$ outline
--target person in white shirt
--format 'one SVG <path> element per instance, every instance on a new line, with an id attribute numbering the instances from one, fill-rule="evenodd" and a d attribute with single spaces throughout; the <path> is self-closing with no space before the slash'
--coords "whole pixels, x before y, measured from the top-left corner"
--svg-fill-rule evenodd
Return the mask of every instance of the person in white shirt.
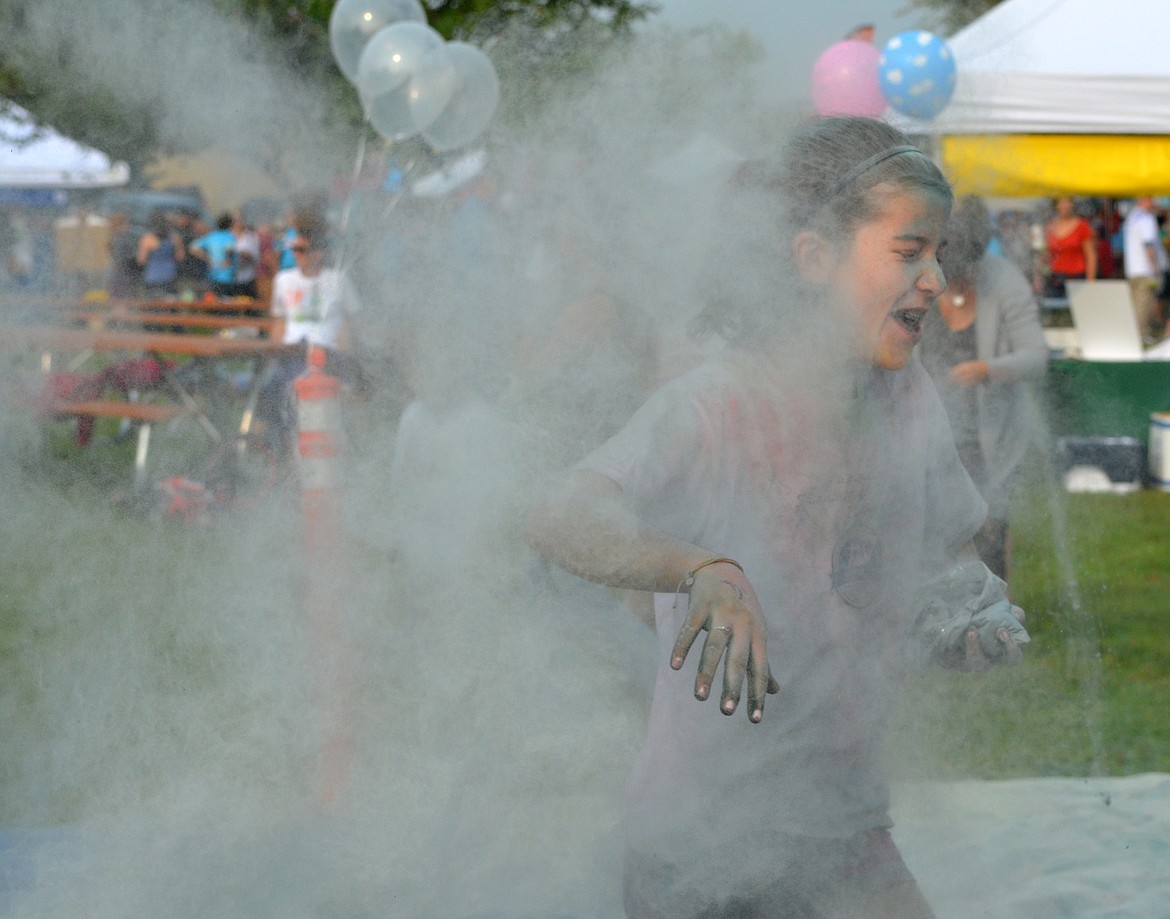
<path id="1" fill-rule="evenodd" d="M 292 381 L 305 372 L 308 347 L 315 346 L 325 349 L 327 357 L 325 371 L 347 383 L 355 383 L 361 380 L 360 367 L 349 352 L 351 343 L 350 321 L 361 305 L 352 284 L 335 268 L 326 266 L 327 246 L 324 227 L 304 226 L 290 245 L 297 262 L 296 267 L 279 271 L 274 278 L 271 310 L 272 316 L 283 320 L 282 343 L 300 347 L 293 354 L 279 361 L 261 390 L 256 411 L 256 418 L 264 423 L 269 446 L 280 458 L 289 452 L 295 426 L 291 388 Z"/>
<path id="2" fill-rule="evenodd" d="M 1170 266 L 1170 257 L 1162 244 L 1152 197 L 1137 198 L 1123 223 L 1123 251 L 1125 275 L 1131 290 L 1131 297 L 1140 332 L 1148 339 L 1159 340 L 1165 337 L 1166 321 L 1162 316 L 1157 294 L 1165 273 Z"/>

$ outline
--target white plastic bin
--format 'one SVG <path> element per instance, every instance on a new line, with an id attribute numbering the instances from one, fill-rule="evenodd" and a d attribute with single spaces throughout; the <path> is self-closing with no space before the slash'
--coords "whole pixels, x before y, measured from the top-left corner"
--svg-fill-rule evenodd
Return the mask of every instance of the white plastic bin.
<path id="1" fill-rule="evenodd" d="M 1156 412 L 1151 415 L 1149 433 L 1148 456 L 1148 468 L 1151 487 L 1170 491 L 1170 412 Z"/>

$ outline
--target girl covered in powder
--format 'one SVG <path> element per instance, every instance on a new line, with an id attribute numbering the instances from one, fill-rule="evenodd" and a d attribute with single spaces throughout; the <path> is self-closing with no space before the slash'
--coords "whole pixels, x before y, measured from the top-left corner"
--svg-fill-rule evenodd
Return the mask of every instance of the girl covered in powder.
<path id="1" fill-rule="evenodd" d="M 624 904 L 629 917 L 929 917 L 931 913 L 889 836 L 888 788 L 879 760 L 883 729 L 900 678 L 914 659 L 932 659 L 968 670 L 1016 660 L 1024 633 L 998 582 L 976 559 L 970 542 L 987 509 L 963 468 L 936 392 L 913 354 L 925 315 L 946 285 L 937 260 L 953 196 L 936 165 L 887 124 L 867 119 L 838 117 L 813 123 L 790 142 L 779 160 L 744 166 L 728 193 L 726 248 L 701 323 L 731 344 L 720 357 L 667 384 L 640 409 L 625 428 L 578 465 L 532 517 L 528 539 L 541 554 L 580 577 L 616 587 L 654 592 L 660 659 L 648 734 L 628 789 Z M 947 600 L 924 620 L 923 584 Z M 719 707 L 695 704 L 708 699 L 722 663 Z M 746 718 L 723 717 L 735 713 L 746 685 Z M 701 652 L 689 653 L 705 631 Z"/>

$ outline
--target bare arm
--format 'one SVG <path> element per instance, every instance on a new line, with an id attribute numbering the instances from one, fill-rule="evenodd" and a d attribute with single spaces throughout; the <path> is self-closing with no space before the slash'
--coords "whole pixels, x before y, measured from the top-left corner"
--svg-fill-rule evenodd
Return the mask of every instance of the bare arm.
<path id="1" fill-rule="evenodd" d="M 715 554 L 646 527 L 627 507 L 621 488 L 613 481 L 596 473 L 580 472 L 571 475 L 537 510 L 529 522 L 528 539 L 533 548 L 550 561 L 584 579 L 614 587 L 645 591 L 672 592 L 686 577 L 686 571 Z"/>
<path id="2" fill-rule="evenodd" d="M 1152 275 L 1157 277 L 1158 271 L 1158 260 L 1157 256 L 1156 243 L 1145 243 L 1145 248 Z"/>
<path id="3" fill-rule="evenodd" d="M 679 670 L 700 632 L 706 631 L 694 693 L 701 702 L 708 697 L 716 669 L 726 656 L 721 711 L 730 716 L 738 705 L 745 677 L 748 684 L 748 717 L 755 723 L 762 719 L 765 693 L 779 691 L 766 662 L 766 622 L 755 593 L 743 572 L 728 562 L 702 565 L 718 554 L 648 527 L 629 509 L 619 485 L 596 473 L 580 472 L 571 474 L 531 518 L 527 536 L 534 549 L 550 561 L 586 580 L 626 589 L 663 592 L 690 589 L 689 611 L 671 655 L 671 667 Z"/>
<path id="4" fill-rule="evenodd" d="M 139 266 L 144 266 L 149 258 L 150 254 L 159 246 L 159 240 L 151 233 L 144 233 L 139 240 L 137 250 L 136 261 Z"/>
<path id="5" fill-rule="evenodd" d="M 1001 354 L 984 356 L 988 366 L 987 378 L 996 383 L 1012 383 L 1023 380 L 1034 380 L 1043 378 L 1047 366 L 1048 350 L 1035 299 L 1018 269 L 1003 259 L 995 262 L 997 270 L 993 278 L 994 287 L 986 293 L 989 307 L 993 302 L 998 310 L 1000 326 L 1007 340 L 1007 350 Z"/>
<path id="6" fill-rule="evenodd" d="M 1090 234 L 1082 243 L 1085 261 L 1086 271 L 1085 276 L 1087 280 L 1096 280 L 1098 271 L 1097 243 L 1096 234 Z"/>
<path id="7" fill-rule="evenodd" d="M 200 245 L 198 240 L 194 240 L 187 248 L 187 253 L 204 262 L 210 264 L 210 258 L 208 252 Z"/>

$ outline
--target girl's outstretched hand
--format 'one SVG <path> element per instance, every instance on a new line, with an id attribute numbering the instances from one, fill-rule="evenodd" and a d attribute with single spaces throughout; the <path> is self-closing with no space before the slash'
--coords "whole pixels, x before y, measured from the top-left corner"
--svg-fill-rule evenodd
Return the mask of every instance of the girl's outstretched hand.
<path id="1" fill-rule="evenodd" d="M 695 684 L 695 697 L 702 702 L 708 698 L 719 662 L 723 660 L 723 691 L 719 709 L 726 715 L 732 715 L 738 707 L 745 679 L 748 693 L 748 718 L 755 724 L 762 720 L 765 695 L 778 693 L 779 685 L 771 676 L 766 653 L 766 621 L 758 600 L 745 575 L 734 564 L 718 563 L 697 570 L 690 591 L 689 611 L 672 651 L 670 664 L 673 669 L 679 670 L 700 632 L 706 631 Z"/>

